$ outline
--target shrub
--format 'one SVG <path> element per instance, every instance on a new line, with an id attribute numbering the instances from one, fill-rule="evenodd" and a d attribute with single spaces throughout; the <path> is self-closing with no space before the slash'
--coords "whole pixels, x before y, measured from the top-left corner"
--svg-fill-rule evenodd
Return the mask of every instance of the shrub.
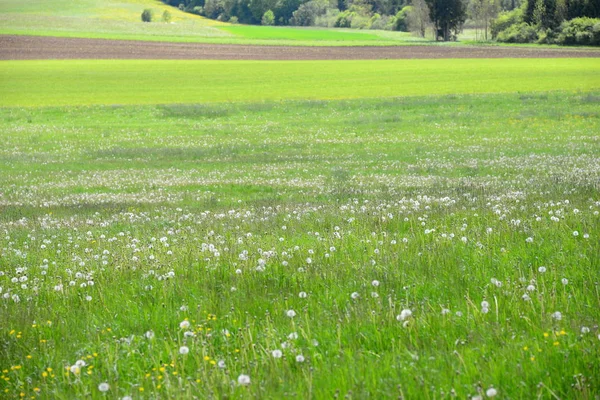
<path id="1" fill-rule="evenodd" d="M 333 8 L 329 8 L 325 15 L 320 16 L 315 19 L 315 26 L 327 27 L 331 28 L 336 26 L 337 20 L 340 13 L 339 9 Z"/>
<path id="2" fill-rule="evenodd" d="M 394 20 L 388 16 L 385 15 L 371 22 L 371 29 L 384 30 L 392 30 L 393 24 L 395 20 Z"/>
<path id="3" fill-rule="evenodd" d="M 513 10 L 508 12 L 502 12 L 496 19 L 492 21 L 491 26 L 491 33 L 493 40 L 497 37 L 499 33 L 507 29 L 511 26 L 522 23 L 523 21 L 523 9 L 517 8 Z"/>
<path id="4" fill-rule="evenodd" d="M 144 9 L 141 15 L 141 20 L 144 22 L 152 22 L 154 18 L 154 11 L 151 9 Z"/>
<path id="5" fill-rule="evenodd" d="M 498 33 L 497 40 L 501 42 L 514 43 L 529 43 L 538 40 L 538 33 L 536 29 L 532 26 L 524 22 L 509 26 L 508 28 Z"/>
<path id="6" fill-rule="evenodd" d="M 320 16 L 325 15 L 329 6 L 329 2 L 325 0 L 311 0 L 307 2 L 302 4 L 297 10 L 293 12 L 293 15 L 290 21 L 290 25 L 305 26 L 310 26 L 315 24 L 316 18 Z"/>
<path id="7" fill-rule="evenodd" d="M 232 16 L 229 20 L 228 22 L 232 24 L 238 24 L 239 22 L 239 21 L 238 17 L 234 16 Z"/>
<path id="8" fill-rule="evenodd" d="M 350 28 L 351 26 L 352 17 L 352 13 L 348 12 L 349 11 L 345 11 L 341 13 L 340 13 L 337 18 L 335 23 L 335 27 L 342 28 Z"/>
<path id="9" fill-rule="evenodd" d="M 172 15 L 168 10 L 164 10 L 163 14 L 162 15 L 162 21 L 167 23 L 171 22 L 172 18 Z"/>
<path id="10" fill-rule="evenodd" d="M 413 8 L 412 6 L 408 6 L 404 7 L 397 13 L 395 17 L 395 21 L 394 30 L 399 31 L 408 32 L 409 30 L 408 21 L 410 12 L 412 12 Z"/>
<path id="11" fill-rule="evenodd" d="M 261 24 L 269 26 L 274 24 L 275 18 L 274 14 L 272 10 L 267 10 L 263 15 L 261 20 Z"/>
<path id="12" fill-rule="evenodd" d="M 567 45 L 600 45 L 600 19 L 582 17 L 580 18 L 575 18 L 571 20 L 563 22 L 560 27 L 560 31 L 555 39 L 555 43 Z"/>

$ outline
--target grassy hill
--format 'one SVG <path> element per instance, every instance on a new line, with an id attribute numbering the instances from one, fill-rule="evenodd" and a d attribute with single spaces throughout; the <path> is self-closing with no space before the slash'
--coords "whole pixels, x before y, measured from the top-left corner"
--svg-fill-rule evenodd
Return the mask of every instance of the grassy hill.
<path id="1" fill-rule="evenodd" d="M 253 44 L 306 45 L 386 45 L 403 44 L 420 40 L 406 33 L 381 31 L 365 31 L 330 29 L 283 27 L 272 27 L 233 25 L 182 12 L 176 8 L 168 6 L 157 0 L 83 0 L 77 1 L 55 0 L 37 0 L 26 2 L 15 0 L 0 0 L 0 34 L 9 34 L 95 38 L 148 40 L 155 41 L 226 43 Z M 151 23 L 142 23 L 140 16 L 142 11 L 147 8 L 152 8 L 159 17 L 167 8 L 173 16 L 171 23 L 159 21 Z"/>

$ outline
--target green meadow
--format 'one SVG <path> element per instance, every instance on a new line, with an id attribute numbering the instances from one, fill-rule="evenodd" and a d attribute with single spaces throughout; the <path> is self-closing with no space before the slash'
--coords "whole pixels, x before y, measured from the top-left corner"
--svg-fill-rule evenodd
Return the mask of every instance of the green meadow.
<path id="1" fill-rule="evenodd" d="M 74 91 L 77 82 L 50 83 L 59 66 L 95 74 L 94 69 L 111 63 L 9 63 L 10 67 L 38 80 L 20 89 L 28 94 L 6 99 L 0 112 L 0 388 L 3 398 L 73 399 L 234 398 L 555 398 L 590 399 L 600 393 L 600 299 L 598 291 L 600 216 L 600 94 L 599 90 L 477 94 L 462 94 L 341 100 L 266 100 L 263 93 L 243 102 L 136 105 L 88 105 L 94 103 L 152 102 L 159 97 L 123 97 L 114 81 L 97 80 L 97 87 L 113 85 L 111 91 L 96 90 L 97 101 L 83 90 L 64 100 L 73 106 L 47 106 Z M 185 100 L 173 96 L 180 88 L 172 85 L 162 100 Z M 157 63 L 150 77 L 164 79 L 159 69 L 174 65 Z M 212 64 L 190 64 L 200 72 Z M 60 96 L 48 97 L 53 86 Z M 581 67 L 580 78 L 590 75 Z"/>
<path id="2" fill-rule="evenodd" d="M 547 59 L 542 61 L 535 59 L 447 59 L 441 60 L 330 61 L 296 61 L 292 62 L 270 61 L 104 61 L 97 60 L 65 61 L 8 61 L 0 64 L 0 106 L 37 106 L 60 105 L 203 103 L 238 101 L 261 101 L 295 99 L 326 99 L 385 98 L 401 96 L 544 91 L 553 90 L 583 91 L 600 88 L 600 62 L 596 59 Z"/>

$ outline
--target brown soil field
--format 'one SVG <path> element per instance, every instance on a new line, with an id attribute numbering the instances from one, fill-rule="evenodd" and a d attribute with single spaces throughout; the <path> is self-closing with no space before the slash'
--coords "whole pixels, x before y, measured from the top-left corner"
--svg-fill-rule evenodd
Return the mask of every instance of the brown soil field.
<path id="1" fill-rule="evenodd" d="M 161 42 L 45 37 L 9 35 L 0 35 L 0 60 L 67 59 L 175 59 L 252 60 L 347 60 L 370 59 L 426 59 L 449 58 L 559 58 L 582 57 L 600 57 L 600 50 L 586 49 L 518 47 L 417 45 L 377 47 L 316 47 L 270 46 Z"/>

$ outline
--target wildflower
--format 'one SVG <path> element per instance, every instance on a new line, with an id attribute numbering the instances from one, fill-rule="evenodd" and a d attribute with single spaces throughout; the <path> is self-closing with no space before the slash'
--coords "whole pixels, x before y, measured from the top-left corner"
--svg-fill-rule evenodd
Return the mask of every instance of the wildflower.
<path id="1" fill-rule="evenodd" d="M 99 384 L 98 389 L 102 392 L 107 392 L 110 388 L 109 384 L 104 382 L 104 383 Z"/>
<path id="2" fill-rule="evenodd" d="M 526 291 L 533 291 L 535 290 L 535 286 L 533 285 L 528 285 L 526 289 L 528 290 Z"/>
<path id="3" fill-rule="evenodd" d="M 286 311 L 286 315 L 290 318 L 292 318 L 296 316 L 296 312 L 293 310 L 291 309 Z"/>
<path id="4" fill-rule="evenodd" d="M 529 243 L 533 243 L 534 240 L 533 237 L 528 237 L 527 239 L 526 237 L 526 242 Z"/>
<path id="5" fill-rule="evenodd" d="M 562 277 L 561 282 L 563 285 L 567 285 L 569 283 L 568 279 L 564 278 L 563 279 Z"/>
<path id="6" fill-rule="evenodd" d="M 546 267 L 542 266 L 541 265 L 538 269 L 539 272 L 541 273 L 545 273 L 547 271 Z"/>
<path id="7" fill-rule="evenodd" d="M 584 334 L 591 332 L 589 331 L 591 330 L 587 327 L 583 326 L 581 329 L 581 333 Z"/>
<path id="8" fill-rule="evenodd" d="M 405 309 L 401 311 L 401 313 L 395 318 L 399 321 L 403 321 L 412 316 L 412 311 L 409 309 Z"/>
<path id="9" fill-rule="evenodd" d="M 443 308 L 441 312 L 443 314 L 441 315 L 446 315 L 450 313 L 451 311 L 449 309 L 445 308 Z"/>
<path id="10" fill-rule="evenodd" d="M 272 351 L 272 356 L 275 358 L 281 358 L 283 354 L 281 350 L 277 349 Z"/>
<path id="11" fill-rule="evenodd" d="M 295 332 L 293 332 L 288 335 L 288 339 L 293 340 L 298 339 L 298 334 Z"/>
<path id="12" fill-rule="evenodd" d="M 560 321 L 562 319 L 562 315 L 561 312 L 557 311 L 552 314 L 552 318 L 558 320 L 556 321 Z"/>
<path id="13" fill-rule="evenodd" d="M 307 293 L 303 291 L 299 293 L 299 297 L 301 298 L 305 298 L 307 297 Z"/>
<path id="14" fill-rule="evenodd" d="M 303 363 L 305 361 L 305 357 L 302 355 L 297 355 L 296 357 L 296 361 L 299 363 Z"/>
<path id="15" fill-rule="evenodd" d="M 238 384 L 243 385 L 249 385 L 250 383 L 250 378 L 248 375 L 242 374 L 238 376 Z"/>
<path id="16" fill-rule="evenodd" d="M 351 298 L 354 299 L 358 299 L 360 297 L 359 293 L 355 292 L 354 291 L 351 295 Z"/>
<path id="17" fill-rule="evenodd" d="M 179 353 L 183 355 L 185 355 L 189 353 L 189 348 L 186 346 L 181 346 L 179 349 Z"/>
<path id="18" fill-rule="evenodd" d="M 575 237 L 579 236 L 579 232 L 577 231 L 573 231 L 573 236 Z"/>
<path id="19" fill-rule="evenodd" d="M 218 367 L 222 369 L 224 369 L 226 366 L 226 364 L 224 360 L 219 360 L 217 364 Z"/>
<path id="20" fill-rule="evenodd" d="M 181 329 L 186 329 L 190 327 L 190 322 L 187 320 L 183 320 L 185 321 L 182 321 L 179 325 Z"/>
<path id="21" fill-rule="evenodd" d="M 150 330 L 145 333 L 145 337 L 148 339 L 153 339 L 154 337 L 155 336 L 153 331 L 151 330 Z"/>
<path id="22" fill-rule="evenodd" d="M 380 284 L 381 283 L 377 280 L 373 280 L 371 283 L 373 287 L 378 287 Z"/>
<path id="23" fill-rule="evenodd" d="M 490 397 L 495 397 L 497 394 L 497 390 L 493 387 L 486 390 L 486 396 L 492 398 Z"/>

